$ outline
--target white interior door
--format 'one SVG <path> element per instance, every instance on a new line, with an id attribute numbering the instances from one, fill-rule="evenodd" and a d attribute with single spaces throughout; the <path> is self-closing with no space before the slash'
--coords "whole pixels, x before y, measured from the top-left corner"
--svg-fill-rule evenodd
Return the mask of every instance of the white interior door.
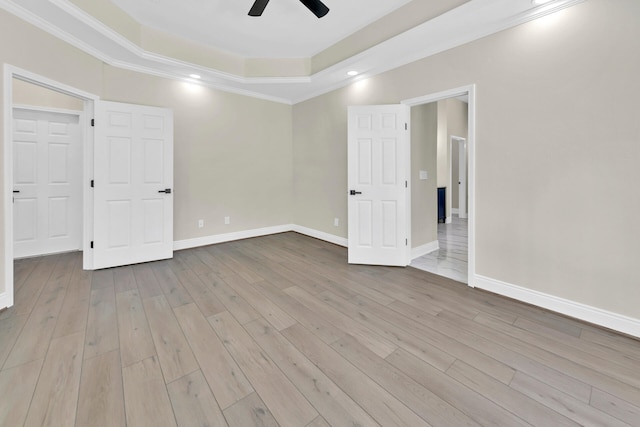
<path id="1" fill-rule="evenodd" d="M 459 147 L 458 152 L 459 153 L 458 158 L 459 164 L 458 168 L 459 174 L 458 202 L 459 212 L 459 218 L 467 218 L 467 173 L 466 144 L 466 140 L 458 140 Z"/>
<path id="2" fill-rule="evenodd" d="M 80 249 L 82 229 L 82 140 L 79 115 L 24 108 L 13 108 L 13 191 L 14 257 L 18 258 L 76 250 Z"/>
<path id="3" fill-rule="evenodd" d="M 348 184 L 349 188 L 348 203 L 348 263 L 361 264 L 405 266 L 409 263 L 408 218 L 408 180 L 409 144 L 408 131 L 409 107 L 402 105 L 381 105 L 348 107 Z"/>
<path id="4" fill-rule="evenodd" d="M 173 195 L 171 191 L 173 184 L 173 113 L 168 109 L 119 103 L 98 101 L 95 108 L 94 216 L 93 264 L 95 269 L 171 258 L 173 254 Z"/>

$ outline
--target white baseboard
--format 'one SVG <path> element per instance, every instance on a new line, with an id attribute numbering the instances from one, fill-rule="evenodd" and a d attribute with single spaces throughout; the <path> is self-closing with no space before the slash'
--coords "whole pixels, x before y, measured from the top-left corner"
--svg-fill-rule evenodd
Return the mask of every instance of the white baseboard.
<path id="1" fill-rule="evenodd" d="M 348 239 L 327 233 L 309 228 L 297 225 L 293 225 L 292 231 L 322 240 L 341 246 L 346 247 L 348 246 Z"/>
<path id="2" fill-rule="evenodd" d="M 451 208 L 451 213 L 454 214 L 459 214 L 459 208 Z"/>
<path id="3" fill-rule="evenodd" d="M 480 275 L 475 275 L 473 283 L 475 287 L 572 317 L 640 338 L 640 320 L 576 302 L 522 287 Z M 302 226 L 291 224 L 262 228 L 184 240 L 174 242 L 174 250 L 178 250 L 279 233 L 292 231 L 341 246 L 348 247 L 348 239 Z M 438 240 L 412 249 L 412 260 L 439 248 Z M 7 292 L 0 294 L 0 308 L 13 305 Z"/>
<path id="4" fill-rule="evenodd" d="M 578 319 L 614 330 L 636 337 L 640 337 L 640 319 L 633 318 L 551 295 L 532 290 L 479 275 L 475 275 L 475 287 L 531 304 Z"/>
<path id="5" fill-rule="evenodd" d="M 451 224 L 452 222 L 452 217 L 450 216 L 448 217 L 446 217 L 445 222 L 445 224 Z"/>
<path id="6" fill-rule="evenodd" d="M 268 227 L 215 235 L 177 241 L 174 241 L 174 250 L 180 250 L 204 246 L 226 242 L 262 236 L 292 231 L 294 226 L 290 224 L 278 226 Z"/>
<path id="7" fill-rule="evenodd" d="M 439 249 L 439 244 L 438 240 L 420 246 L 415 248 L 412 248 L 411 253 L 411 258 L 412 260 L 422 256 L 430 253 Z"/>
<path id="8" fill-rule="evenodd" d="M 174 244 L 174 250 L 180 250 L 204 246 L 221 243 L 238 240 L 275 234 L 292 231 L 322 240 L 345 247 L 348 246 L 348 240 L 344 238 L 309 228 L 292 224 L 286 224 L 284 225 L 254 229 L 222 234 L 201 237 L 197 238 L 175 241 Z"/>
<path id="9" fill-rule="evenodd" d="M 8 308 L 9 307 L 13 306 L 13 303 L 12 296 L 6 291 L 1 294 L 0 295 L 0 309 Z"/>

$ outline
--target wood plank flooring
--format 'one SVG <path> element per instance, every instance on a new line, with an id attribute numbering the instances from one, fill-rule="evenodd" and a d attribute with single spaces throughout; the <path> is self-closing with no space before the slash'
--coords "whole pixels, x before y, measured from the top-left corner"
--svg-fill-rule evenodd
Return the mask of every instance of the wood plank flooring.
<path id="1" fill-rule="evenodd" d="M 15 306 L 0 313 L 0 426 L 231 426 L 533 426 L 640 426 L 640 341 L 528 305 L 522 304 L 416 269 L 347 265 L 345 249 L 294 233 L 275 235 L 177 252 L 172 260 L 90 272 L 82 271 L 80 253 L 20 260 L 15 262 Z"/>

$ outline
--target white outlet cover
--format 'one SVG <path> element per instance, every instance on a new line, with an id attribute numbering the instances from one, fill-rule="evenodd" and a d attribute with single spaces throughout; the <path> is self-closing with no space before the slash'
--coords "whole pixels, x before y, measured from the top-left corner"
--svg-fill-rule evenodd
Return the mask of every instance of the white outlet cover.
<path id="1" fill-rule="evenodd" d="M 420 172 L 419 170 L 419 179 L 422 180 L 427 180 L 428 178 L 428 172 L 426 171 L 421 170 Z"/>

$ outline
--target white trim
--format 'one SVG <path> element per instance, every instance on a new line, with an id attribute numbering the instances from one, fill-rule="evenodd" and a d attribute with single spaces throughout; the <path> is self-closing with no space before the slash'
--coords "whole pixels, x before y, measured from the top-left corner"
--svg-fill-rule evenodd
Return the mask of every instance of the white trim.
<path id="1" fill-rule="evenodd" d="M 401 103 L 411 106 L 416 106 L 456 97 L 466 95 L 468 92 L 470 97 L 471 94 L 470 91 L 475 90 L 475 85 L 467 85 L 442 91 L 431 94 L 425 95 L 404 100 L 401 101 Z M 469 99 L 469 103 L 471 103 L 471 99 Z"/>
<path id="2" fill-rule="evenodd" d="M 136 72 L 174 80 L 185 80 L 184 75 L 164 71 L 159 68 L 148 67 L 131 62 L 117 59 L 60 28 L 28 10 L 8 0 L 0 0 L 0 7 L 32 25 L 71 45 L 111 66 Z M 83 23 L 140 58 L 181 68 L 200 71 L 214 75 L 220 79 L 245 85 L 271 83 L 279 84 L 284 83 L 307 83 L 311 81 L 311 77 L 273 78 L 245 78 L 187 62 L 148 52 L 128 40 L 104 24 L 94 25 L 81 19 Z M 291 100 L 280 97 L 231 86 L 227 84 L 200 81 L 195 84 L 209 87 L 230 93 L 291 105 Z M 79 16 L 86 16 L 88 20 L 100 22 L 68 2 L 51 1 L 78 20 Z M 78 9 L 76 13 L 70 13 L 73 8 Z"/>
<path id="3" fill-rule="evenodd" d="M 187 81 L 190 83 L 226 92 L 258 99 L 265 100 L 288 105 L 293 105 L 292 101 L 286 98 L 271 95 L 240 88 L 231 86 L 227 84 L 200 80 L 200 81 L 187 80 L 182 76 L 156 69 L 122 61 L 114 60 L 110 62 L 104 61 L 114 67 L 145 74 L 172 80 Z M 200 68 L 188 65 L 195 70 Z"/>
<path id="4" fill-rule="evenodd" d="M 450 216 L 449 216 L 447 218 L 446 216 L 445 223 L 446 224 L 450 224 L 454 221 L 452 221 L 452 217 Z"/>
<path id="5" fill-rule="evenodd" d="M 467 190 L 468 201 L 467 206 L 468 230 L 468 283 L 470 287 L 475 287 L 476 263 L 476 167 L 476 155 L 478 142 L 476 138 L 476 88 L 473 84 L 469 90 L 468 114 L 467 151 L 468 172 L 467 179 L 468 183 Z"/>
<path id="6" fill-rule="evenodd" d="M 437 250 L 439 250 L 439 242 L 440 241 L 436 240 L 420 246 L 415 248 L 412 248 L 411 252 L 411 256 L 412 260 L 428 254 Z"/>
<path id="7" fill-rule="evenodd" d="M 452 208 L 453 202 L 453 190 L 454 186 L 453 167 L 453 148 L 454 144 L 463 144 L 465 151 L 466 149 L 467 138 L 451 135 L 447 144 L 447 152 L 449 169 L 448 184 L 448 191 L 446 192 L 447 204 L 451 207 L 450 210 L 451 215 L 456 214 L 460 215 L 460 208 Z M 459 182 L 460 174 L 460 168 L 458 168 L 458 177 L 454 180 Z M 458 204 L 460 207 L 460 192 L 458 186 Z M 465 180 L 466 178 L 466 169 L 465 171 Z M 460 148 L 459 150 L 459 156 L 460 154 Z M 466 151 L 464 156 L 466 157 Z M 466 218 L 466 214 L 465 216 L 462 218 Z M 466 158 L 465 159 L 465 165 L 466 163 Z"/>
<path id="8" fill-rule="evenodd" d="M 71 45 L 108 64 L 111 58 L 100 50 L 60 29 L 59 27 L 43 18 L 12 1 L 6 0 L 0 0 L 0 7 L 39 29 L 46 32 Z"/>
<path id="9" fill-rule="evenodd" d="M 213 235 L 202 237 L 176 241 L 175 240 L 173 246 L 174 250 L 181 250 L 227 242 L 262 236 L 292 231 L 293 225 L 282 225 L 278 226 L 268 227 L 263 228 L 239 231 L 235 232 Z"/>
<path id="10" fill-rule="evenodd" d="M 66 0 L 49 0 L 50 7 L 55 7 L 60 12 L 47 15 L 47 9 L 41 6 L 25 7 L 12 0 L 0 0 L 0 7 L 29 23 L 110 65 L 155 75 L 162 75 L 173 79 L 184 80 L 184 70 L 198 70 L 209 79 L 219 81 L 214 83 L 204 81 L 200 83 L 220 90 L 287 104 L 295 104 L 348 85 L 362 78 L 368 78 L 413 62 L 581 3 L 586 0 L 558 0 L 535 8 L 530 2 L 506 0 L 474 0 L 438 16 L 311 75 L 285 77 L 246 77 L 148 51 L 125 37 L 79 7 Z M 356 78 L 345 78 L 348 69 L 360 69 L 364 72 Z M 301 85 L 307 85 L 303 91 L 296 90 Z M 69 27 L 69 21 L 73 21 L 73 28 Z M 421 43 L 431 39 L 431 43 Z"/>
<path id="11" fill-rule="evenodd" d="M 94 251 L 91 249 L 90 242 L 94 240 L 94 192 L 90 183 L 94 176 L 94 148 L 95 143 L 94 132 L 95 128 L 91 125 L 91 119 L 95 117 L 95 104 L 100 101 L 97 98 L 92 100 L 85 100 L 84 107 L 85 126 L 83 126 L 83 184 L 83 227 L 84 225 L 82 246 L 83 254 L 83 269 L 94 269 Z"/>
<path id="12" fill-rule="evenodd" d="M 406 106 L 404 111 L 406 127 L 406 130 L 403 136 L 402 141 L 405 145 L 404 155 L 405 189 L 406 204 L 405 209 L 406 209 L 404 221 L 405 221 L 405 234 L 406 238 L 405 257 L 405 266 L 409 266 L 413 258 L 412 257 L 412 196 L 412 182 L 411 151 L 411 134 L 412 130 L 411 115 L 411 107 Z"/>
<path id="13" fill-rule="evenodd" d="M 10 292 L 2 292 L 4 293 L 0 293 L 0 309 L 8 308 L 12 306 L 13 306 L 13 292 L 9 293 Z"/>
<path id="14" fill-rule="evenodd" d="M 468 132 L 467 136 L 468 152 L 468 186 L 467 190 L 468 198 L 468 204 L 467 206 L 468 214 L 468 284 L 471 288 L 475 286 L 476 256 L 475 236 L 476 224 L 476 206 L 475 202 L 476 184 L 476 151 L 477 147 L 476 132 L 476 85 L 473 84 L 464 86 L 401 101 L 401 103 L 410 106 L 415 106 L 434 102 L 467 94 L 469 99 L 468 104 Z M 451 218 L 446 219 L 450 222 Z"/>
<path id="15" fill-rule="evenodd" d="M 3 153 L 4 159 L 3 166 L 4 172 L 3 176 L 4 182 L 4 201 L 3 205 L 4 215 L 4 287 L 4 291 L 0 296 L 0 308 L 13 307 L 14 301 L 13 244 L 13 177 L 12 117 L 13 117 L 12 101 L 13 93 L 12 82 L 13 74 L 10 66 L 5 63 L 3 71 L 4 76 L 3 83 L 4 98 L 3 100 L 4 116 L 3 114 L 4 134 Z"/>
<path id="16" fill-rule="evenodd" d="M 597 325 L 630 335 L 636 337 L 640 337 L 640 319 L 633 318 L 594 307 L 548 294 L 525 288 L 480 275 L 476 275 L 475 280 L 475 286 L 481 289 L 556 312 Z"/>
<path id="17" fill-rule="evenodd" d="M 348 239 L 324 232 L 298 225 L 292 225 L 292 231 L 311 237 L 315 238 L 344 247 L 348 247 Z"/>
<path id="18" fill-rule="evenodd" d="M 227 242 L 287 232 L 294 232 L 318 239 L 341 246 L 346 247 L 348 243 L 348 239 L 313 229 L 293 224 L 284 225 L 261 228 L 207 236 L 177 241 L 174 242 L 174 250 L 181 250 Z"/>
<path id="19" fill-rule="evenodd" d="M 249 84 L 282 83 L 307 83 L 311 81 L 311 76 L 273 77 L 247 77 L 214 69 L 193 63 L 166 56 L 152 51 L 148 51 L 139 45 L 131 41 L 101 21 L 74 4 L 66 0 L 48 0 L 52 3 L 79 21 L 87 25 L 92 29 L 112 41 L 116 43 L 138 57 L 149 60 L 187 69 L 198 70 L 202 72 L 208 73 L 216 77 L 239 83 Z M 238 57 L 244 60 L 248 58 Z"/>
<path id="20" fill-rule="evenodd" d="M 9 64 L 5 64 L 5 73 L 10 73 L 11 77 L 56 91 L 67 95 L 85 100 L 92 100 L 94 101 L 100 99 L 97 95 L 81 90 L 65 84 L 18 67 Z"/>
<path id="21" fill-rule="evenodd" d="M 72 115 L 81 117 L 84 113 L 83 110 L 76 110 L 56 108 L 40 106 L 36 106 L 19 104 L 13 104 L 12 108 L 14 109 L 34 111 L 47 113 L 62 114 Z"/>

